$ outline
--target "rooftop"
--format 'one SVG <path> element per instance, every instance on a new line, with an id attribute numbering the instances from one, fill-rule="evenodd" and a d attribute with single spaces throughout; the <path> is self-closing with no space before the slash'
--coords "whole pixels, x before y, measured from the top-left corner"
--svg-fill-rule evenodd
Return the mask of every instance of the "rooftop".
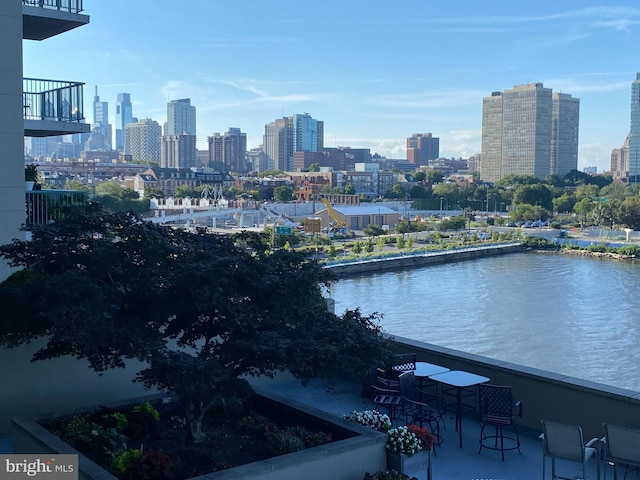
<path id="1" fill-rule="evenodd" d="M 474 418 L 468 417 L 463 418 L 463 447 L 459 448 L 453 412 L 448 412 L 445 418 L 446 422 L 445 427 L 442 431 L 443 442 L 432 459 L 433 477 L 441 479 L 486 480 L 539 480 L 542 475 L 542 441 L 538 438 L 541 432 L 519 426 L 521 441 L 521 455 L 516 451 L 505 452 L 505 462 L 501 461 L 500 452 L 487 450 L 478 453 L 479 441 L 479 424 Z M 298 380 L 287 379 L 262 386 L 281 395 L 291 398 L 340 417 L 353 411 L 360 411 L 374 408 L 371 399 L 360 396 L 361 384 L 340 379 L 313 380 L 305 388 Z M 557 461 L 557 473 L 565 477 L 573 478 L 581 474 L 579 464 Z M 587 478 L 596 480 L 596 461 L 591 459 L 588 465 Z M 412 474 L 421 480 L 426 480 L 426 472 L 416 472 Z M 550 462 L 548 459 L 546 475 L 550 478 Z M 638 478 L 633 475 L 626 478 Z"/>

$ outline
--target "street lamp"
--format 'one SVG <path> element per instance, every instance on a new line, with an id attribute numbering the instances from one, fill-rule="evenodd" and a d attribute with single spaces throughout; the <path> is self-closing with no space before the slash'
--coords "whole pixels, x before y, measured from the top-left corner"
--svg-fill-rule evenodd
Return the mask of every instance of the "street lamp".
<path id="1" fill-rule="evenodd" d="M 442 217 L 442 202 L 444 199 L 445 203 L 445 212 L 448 211 L 448 199 L 444 197 L 440 197 L 440 214 Z"/>

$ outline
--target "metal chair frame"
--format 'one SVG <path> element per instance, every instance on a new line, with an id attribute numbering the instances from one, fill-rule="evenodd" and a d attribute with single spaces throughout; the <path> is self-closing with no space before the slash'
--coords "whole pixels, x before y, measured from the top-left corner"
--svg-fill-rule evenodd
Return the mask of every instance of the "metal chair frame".
<path id="1" fill-rule="evenodd" d="M 512 390 L 510 386 L 494 385 L 479 385 L 478 396 L 479 420 L 481 425 L 479 447 L 479 454 L 483 448 L 501 451 L 501 457 L 504 462 L 504 452 L 508 450 L 516 450 L 521 454 L 519 432 L 514 422 L 515 417 L 522 417 L 522 402 L 513 402 L 512 395 Z M 504 435 L 505 426 L 513 429 L 515 436 Z M 487 432 L 491 427 L 495 428 L 493 432 Z M 505 446 L 505 439 L 508 444 Z"/>
<path id="2" fill-rule="evenodd" d="M 582 429 L 580 426 L 552 422 L 543 420 L 543 433 L 539 436 L 543 441 L 543 458 L 542 479 L 545 480 L 546 457 L 551 457 L 552 473 L 552 480 L 563 478 L 568 478 L 556 475 L 556 459 L 578 462 L 582 464 L 582 478 L 586 479 L 586 463 L 592 455 L 596 457 L 597 465 L 597 475 L 599 479 L 600 468 L 597 447 L 598 438 L 593 438 L 585 444 Z"/>
<path id="3" fill-rule="evenodd" d="M 603 424 L 605 431 L 605 436 L 600 440 L 604 446 L 604 455 L 603 459 L 605 463 L 604 470 L 604 477 L 606 480 L 607 465 L 613 465 L 614 480 L 617 480 L 617 465 L 625 465 L 624 479 L 631 468 L 640 469 L 640 429 L 636 427 L 627 427 L 607 424 Z"/>

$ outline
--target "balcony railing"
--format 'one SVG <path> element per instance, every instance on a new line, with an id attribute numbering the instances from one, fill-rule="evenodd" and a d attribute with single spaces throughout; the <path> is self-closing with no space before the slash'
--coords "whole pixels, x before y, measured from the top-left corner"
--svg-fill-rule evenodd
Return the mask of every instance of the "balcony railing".
<path id="1" fill-rule="evenodd" d="M 38 190 L 26 192 L 26 224 L 31 225 L 35 224 L 40 225 L 45 225 L 60 218 L 64 207 L 76 205 L 80 205 L 86 202 L 86 198 L 87 192 L 83 191 L 65 190 Z"/>
<path id="2" fill-rule="evenodd" d="M 22 4 L 27 6 L 31 6 L 48 9 L 62 11 L 72 13 L 79 13 L 83 11 L 83 0 L 22 0 Z"/>
<path id="3" fill-rule="evenodd" d="M 37 79 L 29 78 L 23 78 L 23 107 L 25 120 L 46 120 L 64 122 L 80 122 L 84 119 L 83 108 L 83 89 L 84 83 Z"/>

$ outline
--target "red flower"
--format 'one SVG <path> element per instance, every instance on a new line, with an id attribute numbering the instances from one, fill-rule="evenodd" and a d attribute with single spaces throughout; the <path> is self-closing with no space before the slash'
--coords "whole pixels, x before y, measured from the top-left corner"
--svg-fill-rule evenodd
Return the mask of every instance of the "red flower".
<path id="1" fill-rule="evenodd" d="M 429 450 L 432 448 L 434 440 L 434 436 L 429 432 L 427 428 L 423 427 L 419 427 L 413 424 L 409 424 L 407 427 L 408 432 L 412 433 L 418 438 L 422 445 L 423 450 Z"/>

